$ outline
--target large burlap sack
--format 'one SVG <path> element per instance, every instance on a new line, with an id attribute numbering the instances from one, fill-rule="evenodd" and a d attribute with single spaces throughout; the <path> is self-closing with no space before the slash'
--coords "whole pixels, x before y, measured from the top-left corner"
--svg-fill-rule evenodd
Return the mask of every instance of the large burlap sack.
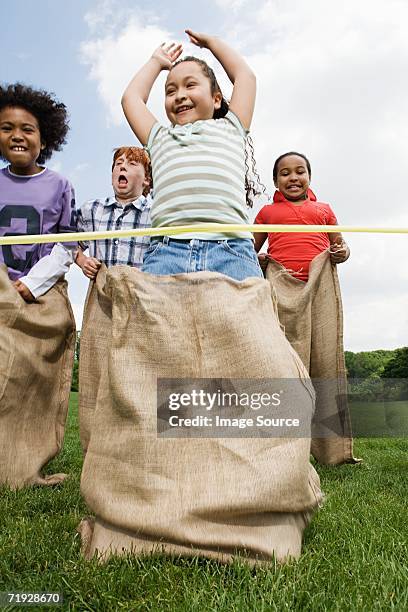
<path id="1" fill-rule="evenodd" d="M 268 283 L 257 278 L 238 282 L 216 273 L 199 273 L 157 277 L 123 266 L 115 266 L 108 271 L 105 292 L 112 302 L 112 320 L 107 365 L 109 375 L 101 379 L 81 481 L 81 491 L 96 519 L 84 519 L 80 526 L 84 552 L 88 559 L 97 553 L 104 559 L 111 554 L 130 550 L 137 554 L 162 551 L 168 554 L 200 555 L 225 561 L 240 553 L 250 562 L 270 560 L 274 556 L 280 560 L 299 556 L 303 530 L 322 498 L 318 477 L 310 463 L 310 425 L 314 404 L 314 392 L 303 364 L 284 336 L 274 311 Z M 242 379 L 293 379 L 301 400 L 293 408 L 309 425 L 309 437 L 287 438 L 160 438 L 157 434 L 157 378 Z"/>
<path id="2" fill-rule="evenodd" d="M 67 476 L 62 473 L 41 477 L 41 470 L 62 448 L 68 405 L 75 345 L 75 322 L 67 294 L 65 281 L 60 281 L 34 303 L 26 303 L 11 284 L 5 266 L 0 266 L 0 483 L 16 488 L 26 485 L 52 485 L 60 482 Z"/>
<path id="3" fill-rule="evenodd" d="M 107 361 L 111 332 L 111 301 L 106 297 L 104 290 L 107 268 L 102 264 L 94 281 L 90 282 L 84 308 L 84 313 L 80 338 L 79 377 L 79 426 L 81 443 L 84 454 L 87 450 L 98 391 L 102 377 L 107 376 Z"/>
<path id="4" fill-rule="evenodd" d="M 329 252 L 325 251 L 313 260 L 310 267 L 309 278 L 306 283 L 293 277 L 285 268 L 271 258 L 265 274 L 271 285 L 273 295 L 277 302 L 279 319 L 288 339 L 303 361 L 314 383 L 316 391 L 316 407 L 313 423 L 312 455 L 322 464 L 340 464 L 346 462 L 354 462 L 350 419 L 347 401 L 347 387 L 343 343 L 343 316 L 341 296 L 336 267 L 331 264 Z"/>

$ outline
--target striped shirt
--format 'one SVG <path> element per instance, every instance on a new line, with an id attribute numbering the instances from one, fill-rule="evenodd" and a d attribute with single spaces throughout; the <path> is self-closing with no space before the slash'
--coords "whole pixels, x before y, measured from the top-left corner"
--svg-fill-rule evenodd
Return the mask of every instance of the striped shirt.
<path id="1" fill-rule="evenodd" d="M 199 120 L 190 124 L 165 127 L 157 123 L 152 128 L 147 146 L 151 158 L 154 190 L 154 200 L 151 213 L 153 227 L 158 227 L 208 223 L 239 224 L 249 223 L 246 203 L 245 184 L 245 155 L 246 133 L 239 120 L 231 111 L 223 119 Z M 202 233 L 181 234 L 173 237 L 182 239 L 197 238 L 207 240 L 219 240 L 233 237 L 244 238 L 252 238 L 250 232 Z"/>
<path id="2" fill-rule="evenodd" d="M 150 196 L 140 196 L 139 198 L 123 206 L 118 203 L 113 197 L 102 200 L 98 199 L 85 202 L 78 211 L 77 222 L 78 231 L 99 231 L 122 230 L 151 227 L 150 212 L 152 201 Z M 115 265 L 128 265 L 140 268 L 143 262 L 143 257 L 151 239 L 147 236 L 135 236 L 118 239 L 106 239 L 79 243 L 83 249 L 89 248 L 89 255 L 96 258 L 108 267 Z"/>

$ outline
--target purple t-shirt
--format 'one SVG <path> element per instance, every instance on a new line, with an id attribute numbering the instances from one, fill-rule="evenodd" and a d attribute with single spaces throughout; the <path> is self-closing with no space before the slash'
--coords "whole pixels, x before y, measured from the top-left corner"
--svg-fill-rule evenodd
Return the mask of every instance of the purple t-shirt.
<path id="1" fill-rule="evenodd" d="M 29 177 L 13 175 L 7 167 L 0 170 L 0 236 L 72 232 L 76 232 L 76 223 L 75 200 L 73 188 L 67 179 L 55 172 L 47 169 L 38 174 Z M 9 276 L 13 281 L 27 274 L 32 267 L 43 257 L 50 253 L 54 245 L 49 244 L 15 245 L 0 245 L 0 262 L 7 265 Z"/>

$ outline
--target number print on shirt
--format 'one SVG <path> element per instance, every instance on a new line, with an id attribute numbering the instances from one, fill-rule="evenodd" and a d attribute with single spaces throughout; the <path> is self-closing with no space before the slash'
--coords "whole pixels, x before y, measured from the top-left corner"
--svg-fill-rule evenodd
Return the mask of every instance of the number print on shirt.
<path id="1" fill-rule="evenodd" d="M 5 205 L 0 211 L 0 228 L 7 227 L 11 227 L 11 221 L 14 219 L 25 219 L 27 224 L 25 233 L 13 232 L 4 232 L 4 236 L 16 235 L 41 234 L 41 220 L 39 212 L 33 207 L 28 205 Z M 12 245 L 2 245 L 2 249 L 4 262 L 9 268 L 23 272 L 27 267 L 31 258 L 32 254 L 28 253 L 24 259 L 19 259 L 13 256 Z"/>

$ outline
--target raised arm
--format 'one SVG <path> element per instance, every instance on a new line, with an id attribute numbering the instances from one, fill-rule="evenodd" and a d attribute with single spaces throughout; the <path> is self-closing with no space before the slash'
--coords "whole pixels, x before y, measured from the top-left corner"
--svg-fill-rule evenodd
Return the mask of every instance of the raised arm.
<path id="1" fill-rule="evenodd" d="M 200 47 L 208 48 L 220 63 L 223 67 L 233 85 L 233 91 L 229 106 L 230 110 L 236 114 L 245 129 L 249 129 L 251 124 L 254 109 L 256 92 L 256 78 L 250 67 L 240 55 L 219 38 L 200 33 L 187 29 L 186 32 L 192 43 Z"/>
<path id="2" fill-rule="evenodd" d="M 182 51 L 182 45 L 172 43 L 168 45 L 163 44 L 156 50 L 148 61 L 137 73 L 129 84 L 122 97 L 122 106 L 127 120 L 131 128 L 142 145 L 146 145 L 151 129 L 156 122 L 156 118 L 149 110 L 146 105 L 150 92 L 155 81 L 162 70 L 169 70 L 180 55 Z"/>

